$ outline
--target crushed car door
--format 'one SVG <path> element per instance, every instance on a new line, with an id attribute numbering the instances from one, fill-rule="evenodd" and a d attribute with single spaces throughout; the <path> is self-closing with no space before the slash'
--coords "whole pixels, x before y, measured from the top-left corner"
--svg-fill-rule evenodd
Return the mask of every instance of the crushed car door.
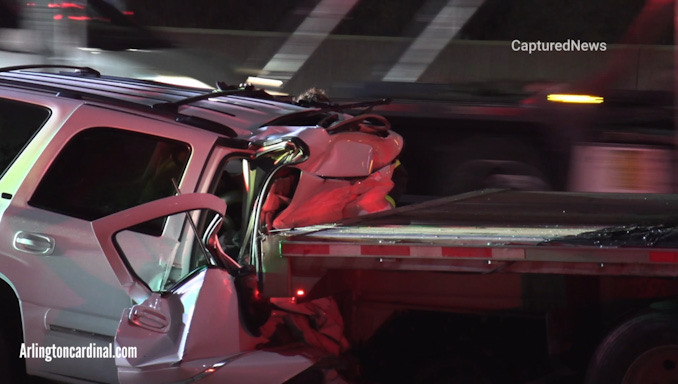
<path id="1" fill-rule="evenodd" d="M 256 345 L 266 340 L 251 334 L 242 326 L 232 268 L 228 269 L 203 246 L 198 228 L 205 227 L 206 217 L 225 213 L 225 202 L 211 194 L 186 194 L 158 200 L 93 221 L 93 228 L 104 252 L 122 286 L 138 303 L 123 313 L 115 340 L 114 350 L 119 380 L 122 384 L 143 383 L 191 382 L 201 380 L 208 382 L 258 382 L 265 383 L 284 382 L 313 364 L 313 360 L 293 349 L 277 351 L 255 349 Z M 151 288 L 152 282 L 137 270 L 145 267 L 134 260 L 146 253 L 155 251 L 144 246 L 141 236 L 139 243 L 129 240 L 139 232 L 127 230 L 142 223 L 170 215 L 182 215 L 186 217 L 185 234 L 181 241 L 184 252 L 178 252 L 194 259 L 187 269 L 163 286 Z M 160 256 L 160 260 L 174 259 Z"/>

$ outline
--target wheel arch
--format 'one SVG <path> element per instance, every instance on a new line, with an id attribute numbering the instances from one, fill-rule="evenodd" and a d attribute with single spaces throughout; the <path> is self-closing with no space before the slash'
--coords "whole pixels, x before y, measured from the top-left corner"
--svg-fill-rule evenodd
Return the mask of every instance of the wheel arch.
<path id="1" fill-rule="evenodd" d="M 15 327 L 19 328 L 20 332 L 16 332 L 17 334 L 21 334 L 21 340 L 24 340 L 23 323 L 23 317 L 22 315 L 20 299 L 15 287 L 4 274 L 0 274 L 0 301 L 2 305 L 4 316 L 0 317 L 0 325 L 4 330 L 8 327 Z"/>

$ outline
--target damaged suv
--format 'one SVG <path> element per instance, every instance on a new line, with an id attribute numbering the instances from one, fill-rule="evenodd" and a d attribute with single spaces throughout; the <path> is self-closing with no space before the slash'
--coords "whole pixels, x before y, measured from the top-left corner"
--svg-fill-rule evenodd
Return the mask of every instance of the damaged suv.
<path id="1" fill-rule="evenodd" d="M 321 377 L 333 369 L 320 363 L 347 348 L 336 306 L 330 299 L 301 304 L 286 298 L 266 298 L 261 293 L 261 267 L 257 244 L 272 231 L 324 223 L 390 208 L 386 196 L 394 185 L 390 178 L 403 142 L 383 118 L 369 113 L 370 103 L 348 107 L 368 109 L 354 117 L 343 112 L 348 106 L 303 106 L 279 100 L 252 87 L 223 87 L 208 91 L 132 79 L 107 77 L 89 68 L 26 66 L 0 69 L 0 287 L 4 314 L 0 331 L 0 382 L 17 382 L 25 373 L 66 382 L 155 383 L 178 382 L 283 382 L 297 378 Z M 298 335 L 290 340 L 279 333 Z"/>

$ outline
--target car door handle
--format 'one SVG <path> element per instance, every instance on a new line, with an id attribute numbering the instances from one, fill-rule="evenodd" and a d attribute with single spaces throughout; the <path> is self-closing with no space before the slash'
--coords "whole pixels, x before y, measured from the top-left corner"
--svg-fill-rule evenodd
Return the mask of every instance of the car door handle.
<path id="1" fill-rule="evenodd" d="M 51 255 L 54 250 L 55 242 L 53 238 L 45 235 L 20 231 L 15 234 L 13 245 L 15 249 L 23 252 L 41 255 Z"/>
<path id="2" fill-rule="evenodd" d="M 169 328 L 169 322 L 167 317 L 163 313 L 141 305 L 136 305 L 131 308 L 128 318 L 130 322 L 135 325 L 155 332 L 166 333 Z"/>

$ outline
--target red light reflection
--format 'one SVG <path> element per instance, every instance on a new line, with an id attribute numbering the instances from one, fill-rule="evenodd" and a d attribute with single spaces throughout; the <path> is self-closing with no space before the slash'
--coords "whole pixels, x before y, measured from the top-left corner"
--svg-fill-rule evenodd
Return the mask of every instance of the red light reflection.
<path id="1" fill-rule="evenodd" d="M 80 4 L 74 3 L 70 3 L 62 2 L 61 5 L 62 8 L 70 8 L 85 9 L 85 6 Z"/>

